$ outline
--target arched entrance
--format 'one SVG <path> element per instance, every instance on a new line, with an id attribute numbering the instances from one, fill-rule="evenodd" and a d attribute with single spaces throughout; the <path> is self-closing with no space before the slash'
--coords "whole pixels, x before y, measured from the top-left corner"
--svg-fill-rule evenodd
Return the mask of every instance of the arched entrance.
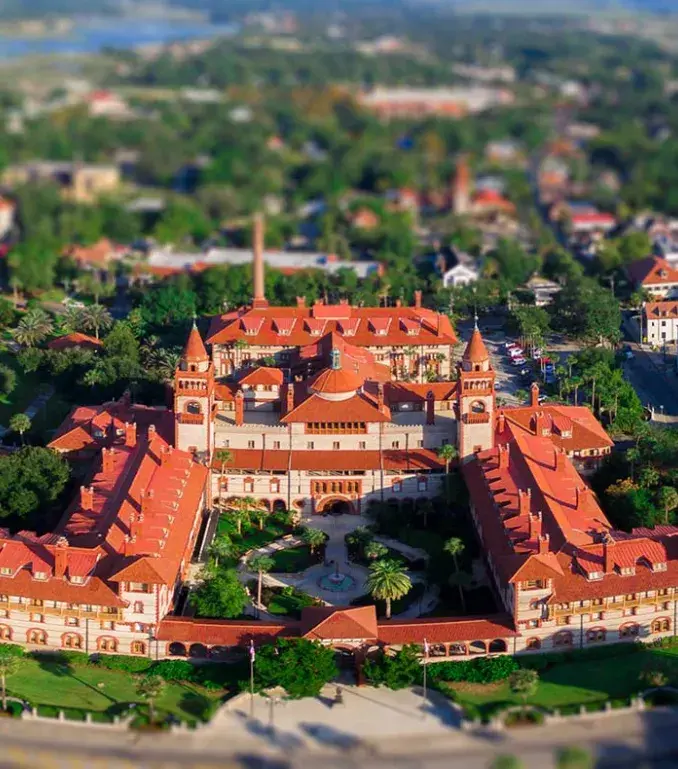
<path id="1" fill-rule="evenodd" d="M 336 515 L 351 514 L 355 514 L 356 511 L 353 502 L 345 497 L 333 496 L 316 502 L 316 512 L 323 514 Z"/>

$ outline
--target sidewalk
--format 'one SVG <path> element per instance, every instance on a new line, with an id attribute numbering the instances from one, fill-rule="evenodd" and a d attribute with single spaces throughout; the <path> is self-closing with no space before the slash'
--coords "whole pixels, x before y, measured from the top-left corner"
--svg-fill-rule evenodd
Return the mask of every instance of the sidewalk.
<path id="1" fill-rule="evenodd" d="M 49 386 L 44 387 L 42 392 L 34 398 L 32 402 L 28 406 L 23 413 L 32 420 L 47 403 L 54 394 L 54 389 L 50 384 Z M 10 428 L 5 426 L 0 425 L 0 441 L 10 430 Z"/>

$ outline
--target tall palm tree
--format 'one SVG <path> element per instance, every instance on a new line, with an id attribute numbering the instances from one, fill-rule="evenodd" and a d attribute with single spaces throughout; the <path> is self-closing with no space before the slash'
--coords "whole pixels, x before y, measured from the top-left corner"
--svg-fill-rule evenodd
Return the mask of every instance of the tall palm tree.
<path id="1" fill-rule="evenodd" d="M 68 333 L 80 331 L 84 327 L 83 323 L 82 308 L 72 305 L 68 305 L 60 318 L 60 323 L 62 328 Z"/>
<path id="2" fill-rule="evenodd" d="M 95 304 L 81 309 L 82 325 L 86 330 L 94 330 L 96 339 L 99 339 L 99 335 L 100 331 L 106 331 L 113 325 L 113 319 L 108 309 L 101 305 Z"/>
<path id="3" fill-rule="evenodd" d="M 229 536 L 225 534 L 221 534 L 214 538 L 209 548 L 209 554 L 214 559 L 215 567 L 219 567 L 219 560 L 222 558 L 227 558 L 234 554 L 236 549 L 232 541 Z"/>
<path id="4" fill-rule="evenodd" d="M 391 602 L 405 596 L 412 587 L 412 583 L 402 563 L 394 559 L 384 559 L 375 562 L 370 566 L 369 573 L 366 583 L 366 587 L 375 599 L 384 600 L 386 604 L 386 618 L 391 619 Z"/>
<path id="5" fill-rule="evenodd" d="M 38 308 L 27 311 L 18 324 L 14 332 L 14 337 L 18 343 L 27 347 L 32 347 L 43 341 L 53 331 L 53 324 L 51 319 L 47 313 Z"/>
<path id="6" fill-rule="evenodd" d="M 445 462 L 446 474 L 449 474 L 451 461 L 457 458 L 458 454 L 457 448 L 452 444 L 448 443 L 439 447 L 437 454 L 439 458 Z"/>
<path id="7" fill-rule="evenodd" d="M 215 449 L 214 456 L 214 461 L 220 463 L 221 467 L 220 472 L 219 495 L 221 499 L 222 485 L 223 477 L 225 473 L 225 465 L 233 460 L 233 454 L 229 449 L 223 448 Z"/>
<path id="8" fill-rule="evenodd" d="M 270 557 L 262 554 L 256 555 L 249 559 L 249 566 L 252 571 L 256 571 L 258 575 L 257 592 L 257 608 L 261 608 L 262 604 L 262 586 L 264 573 L 270 572 L 273 568 L 275 564 L 274 560 Z"/>
<path id="9" fill-rule="evenodd" d="M 160 377 L 166 382 L 171 382 L 179 365 L 181 357 L 181 351 L 177 348 L 159 348 L 152 351 L 152 354 L 149 356 L 151 365 L 157 372 Z"/>
<path id="10" fill-rule="evenodd" d="M 318 529 L 312 528 L 305 528 L 302 534 L 303 541 L 309 546 L 311 553 L 316 553 L 314 552 L 325 543 L 325 536 L 323 532 Z"/>
<path id="11" fill-rule="evenodd" d="M 261 502 L 252 497 L 233 497 L 226 501 L 225 507 L 226 511 L 230 513 L 237 526 L 238 534 L 242 535 L 242 524 L 250 519 L 250 514 L 263 506 Z"/>
<path id="12" fill-rule="evenodd" d="M 460 538 L 452 537 L 445 542 L 443 548 L 444 552 L 452 556 L 455 568 L 455 575 L 461 575 L 458 562 L 458 558 L 465 549 L 464 543 Z M 464 613 L 466 609 L 465 605 L 464 586 L 465 579 L 455 579 L 452 583 L 456 584 L 459 591 L 460 600 Z"/>

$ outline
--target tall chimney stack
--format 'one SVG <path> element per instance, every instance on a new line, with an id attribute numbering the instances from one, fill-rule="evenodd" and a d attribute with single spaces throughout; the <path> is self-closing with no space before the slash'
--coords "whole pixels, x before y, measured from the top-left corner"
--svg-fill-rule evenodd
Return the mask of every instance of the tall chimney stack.
<path id="1" fill-rule="evenodd" d="M 254 218 L 253 231 L 253 271 L 254 293 L 253 308 L 259 308 L 268 306 L 265 296 L 264 259 L 265 237 L 264 232 L 264 219 L 262 213 L 257 213 Z"/>

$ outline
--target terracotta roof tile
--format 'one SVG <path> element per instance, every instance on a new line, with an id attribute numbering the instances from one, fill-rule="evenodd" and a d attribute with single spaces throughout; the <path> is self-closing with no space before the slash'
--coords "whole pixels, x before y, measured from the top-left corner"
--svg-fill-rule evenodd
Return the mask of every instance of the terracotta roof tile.
<path id="1" fill-rule="evenodd" d="M 428 643 L 448 643 L 482 641 L 491 641 L 497 639 L 507 639 L 518 635 L 511 619 L 508 615 L 498 615 L 490 617 L 476 618 L 471 617 L 430 619 L 422 618 L 410 620 L 402 620 L 378 621 L 378 637 L 380 642 L 390 645 L 399 645 L 413 643 L 422 645 L 425 639 Z"/>

